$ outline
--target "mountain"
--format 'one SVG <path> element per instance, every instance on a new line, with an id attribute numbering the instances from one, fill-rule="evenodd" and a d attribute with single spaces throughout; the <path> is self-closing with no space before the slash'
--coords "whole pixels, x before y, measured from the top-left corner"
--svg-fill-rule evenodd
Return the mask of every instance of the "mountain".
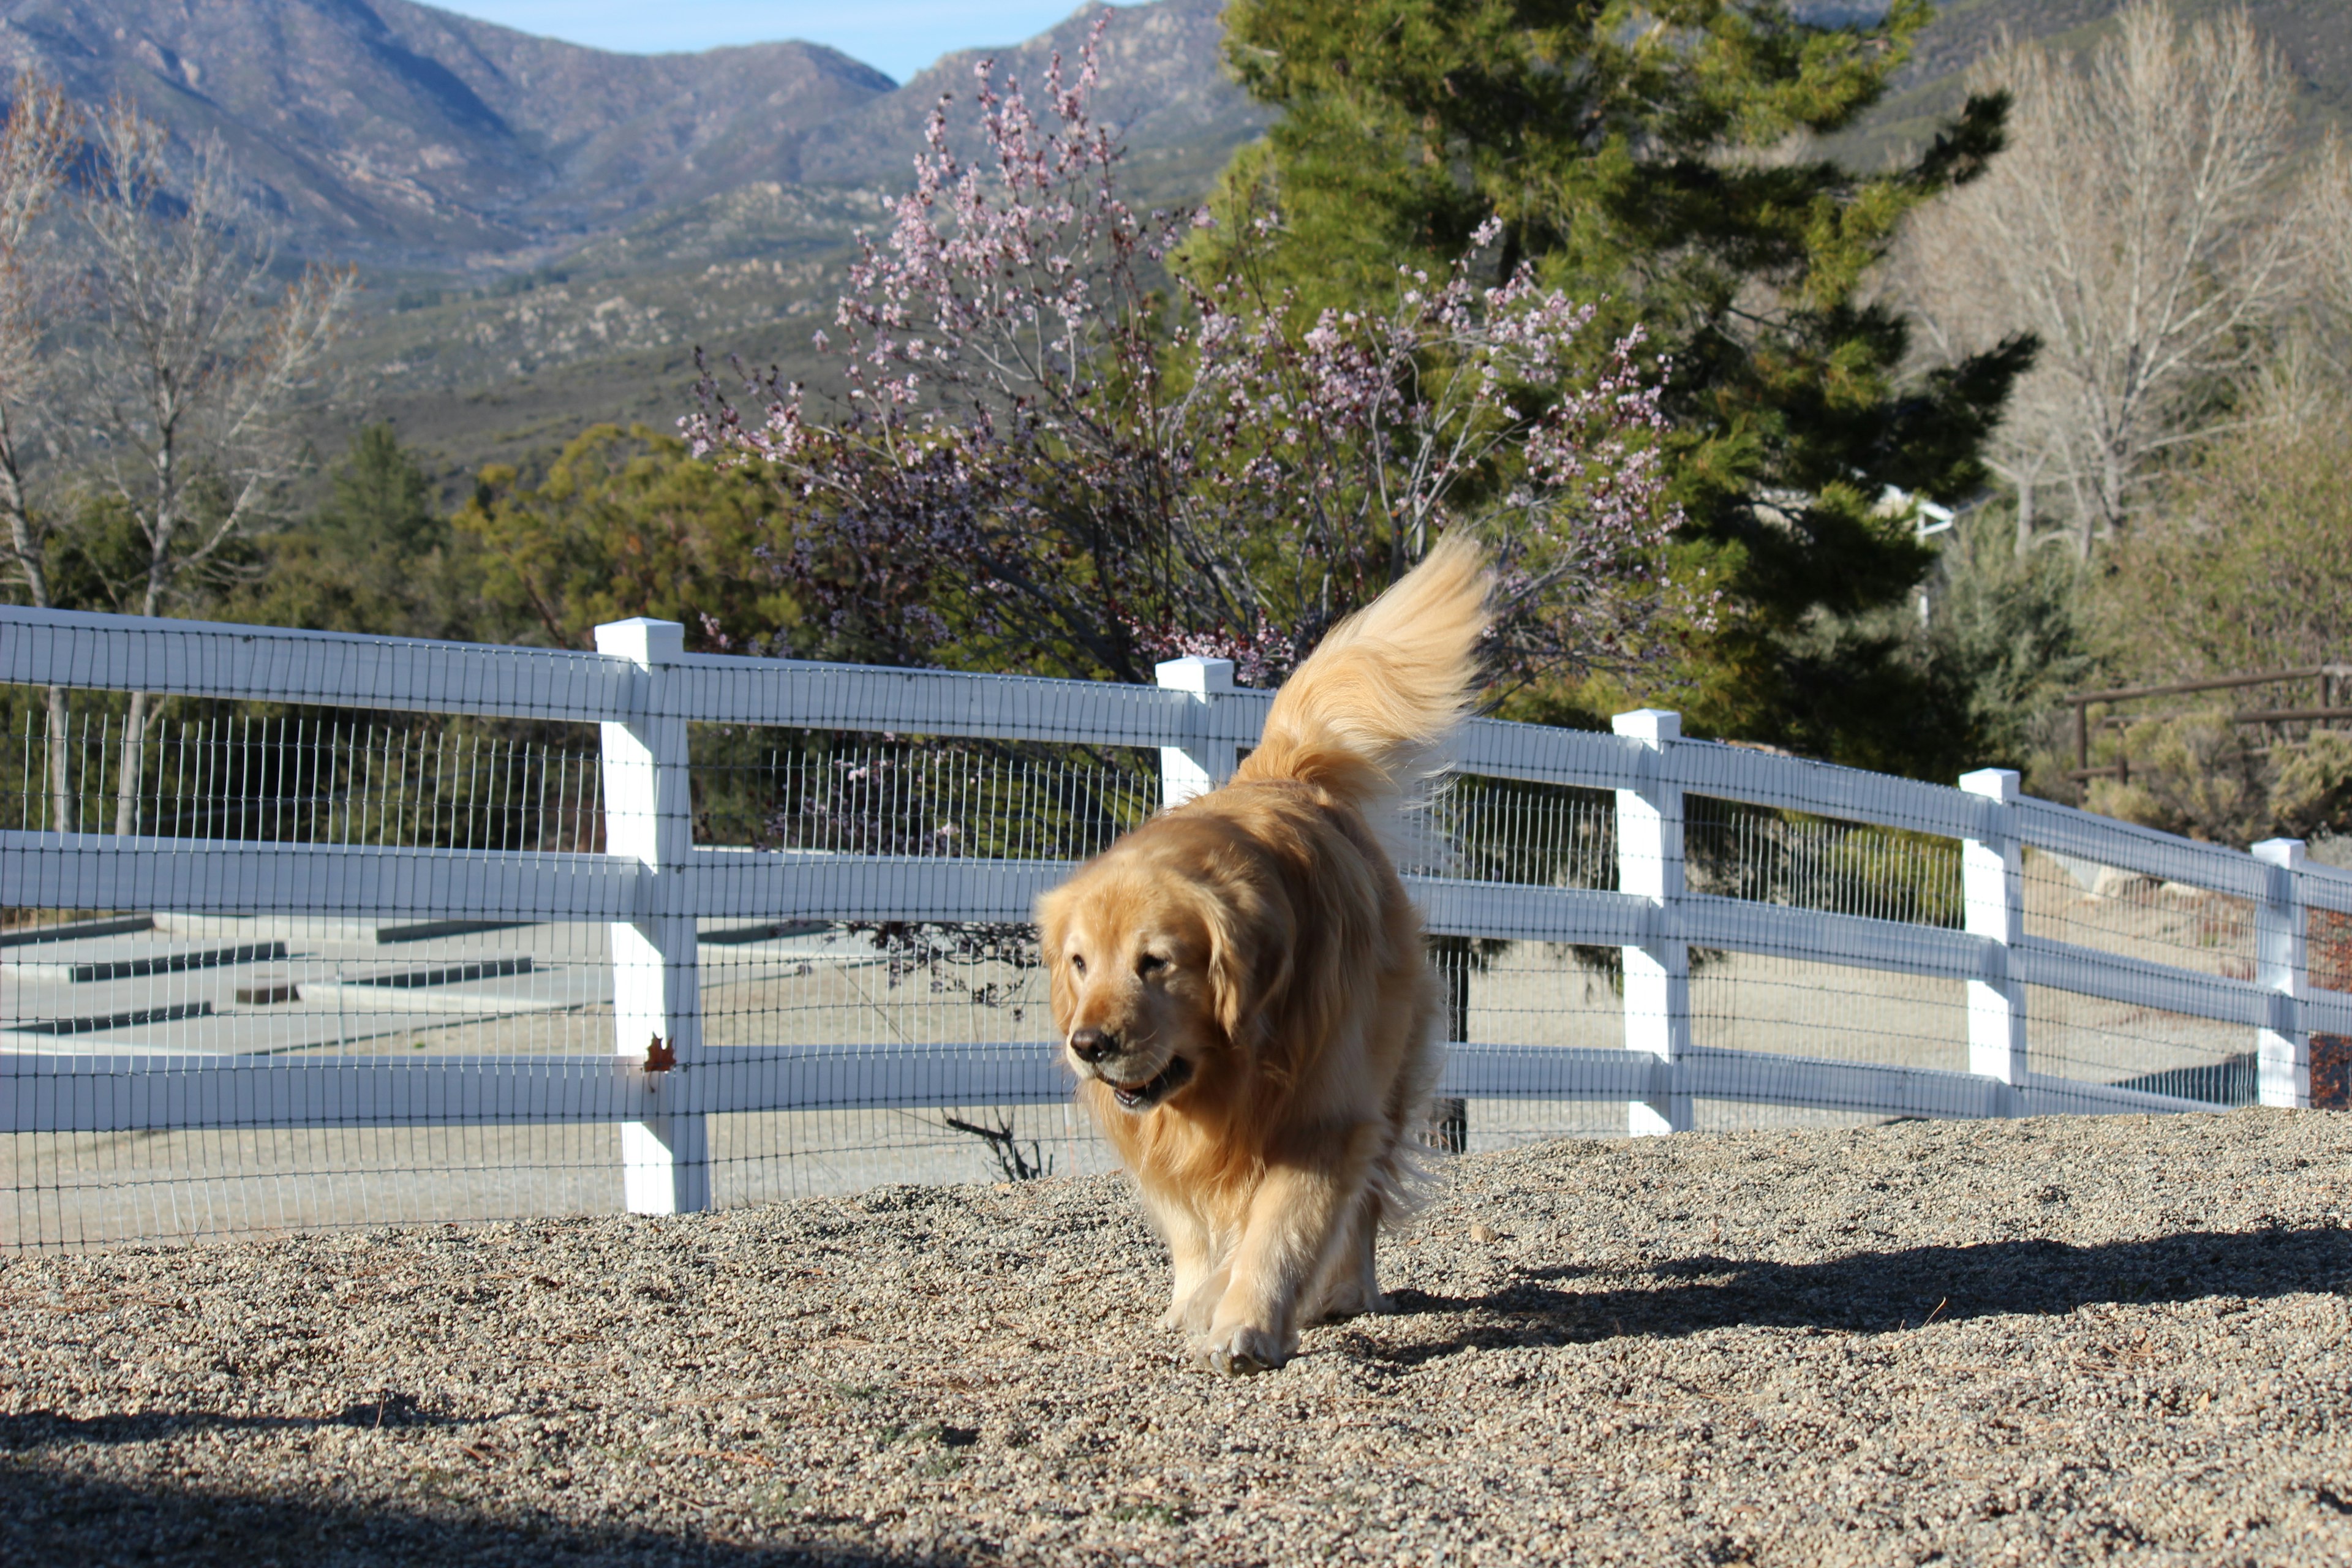
<path id="1" fill-rule="evenodd" d="M 670 420 L 685 404 L 694 347 L 791 361 L 829 310 L 841 263 L 857 233 L 885 226 L 887 197 L 906 186 L 930 109 L 944 92 L 969 102 L 974 65 L 987 57 L 1034 90 L 1054 52 L 1074 59 L 1100 5 L 1085 6 L 1039 38 L 947 57 L 904 86 L 831 49 L 795 41 L 651 57 L 615 54 L 534 37 L 402 0 L 0 0 L 0 89 L 28 66 L 87 103 L 125 94 L 188 142 L 217 135 L 259 205 L 274 215 L 289 258 L 359 261 L 369 293 L 348 355 L 359 370 L 352 405 L 321 422 L 321 446 L 340 447 L 342 424 L 389 414 L 456 479 L 488 458 L 540 455 L 594 418 Z M 1129 145 L 1129 191 L 1144 202 L 1197 198 L 1235 146 L 1260 132 L 1267 118 L 1222 75 L 1218 0 L 1161 0 L 1111 10 L 1095 107 Z"/>
<path id="2" fill-rule="evenodd" d="M 793 42 L 666 57 L 625 57 L 535 37 L 399 0 L 13 0 L 0 16 L 0 64 L 36 68 L 86 103 L 126 94 L 187 141 L 216 133 L 302 253 L 413 268 L 493 265 L 640 214 L 657 200 L 699 195 L 777 173 L 809 131 L 895 89 L 888 78 L 830 49 Z"/>
<path id="3" fill-rule="evenodd" d="M 392 415 L 454 481 L 489 458 L 530 461 L 598 417 L 667 422 L 688 404 L 695 347 L 794 364 L 829 310 L 853 237 L 885 226 L 887 198 L 906 186 L 927 115 L 943 92 L 969 102 L 974 64 L 985 57 L 1034 89 L 1053 52 L 1074 58 L 1100 5 L 1087 5 L 1037 39 L 948 57 L 902 86 L 834 50 L 794 41 L 654 57 L 620 55 L 532 37 L 403 0 L 0 0 L 0 72 L 30 66 L 86 102 L 124 93 L 188 140 L 217 134 L 297 258 L 358 260 L 369 287 L 367 311 L 348 351 L 359 370 L 352 403 L 321 418 L 320 445 L 334 449 L 351 421 Z M 1268 118 L 1223 76 L 1219 51 L 1221 0 L 1162 0 L 1111 9 L 1096 108 L 1129 146 L 1129 195 L 1145 205 L 1194 199 Z M 1943 7 L 1885 104 L 1831 150 L 1865 163 L 1924 136 L 1958 102 L 1961 73 L 2005 34 L 2082 44 L 2107 25 L 2124 0 L 1955 0 Z M 2352 5 L 2346 0 L 2251 0 L 2247 9 L 2305 82 L 2305 122 L 2313 132 L 2352 117 Z M 1810 19 L 1831 23 L 1882 13 L 1885 0 L 1796 0 Z M 2220 10 L 2220 0 L 2180 0 L 2187 15 Z"/>
<path id="4" fill-rule="evenodd" d="M 665 210 L 759 184 L 856 186 L 899 181 L 919 144 L 922 121 L 940 89 L 963 89 L 977 53 L 950 58 L 905 87 L 832 49 L 793 41 L 653 57 L 621 55 L 537 37 L 402 0 L 6 0 L 0 7 L 0 68 L 33 68 L 86 103 L 124 93 L 188 142 L 217 134 L 264 203 L 277 212 L 296 252 L 399 268 L 464 270 L 529 265 Z M 1204 139 L 1228 147 L 1262 123 L 1218 71 L 1213 0 L 1174 0 L 1123 14 L 1106 44 L 1104 111 L 1122 123 L 1140 157 Z M 1008 68 L 1035 80 L 1052 47 L 1076 50 L 1084 25 L 1076 20 L 1004 53 Z"/>
<path id="5" fill-rule="evenodd" d="M 124 93 L 188 140 L 216 133 L 301 256 L 352 258 L 373 269 L 481 275 L 524 270 L 596 245 L 642 262 L 671 214 L 709 238 L 712 209 L 755 187 L 803 193 L 771 204 L 787 222 L 838 205 L 838 192 L 894 188 L 903 182 L 930 107 L 942 91 L 968 97 L 977 50 L 949 57 L 903 86 L 830 48 L 791 41 L 662 56 L 621 55 L 541 38 L 402 0 L 0 0 L 0 68 L 34 68 L 86 102 Z M 1221 73 L 1217 0 L 1162 0 L 1116 9 L 1105 43 L 1099 110 L 1120 127 L 1146 195 L 1195 195 L 1232 147 L 1260 131 L 1266 120 Z M 1944 6 L 1869 130 L 1874 141 L 1917 135 L 1957 100 L 1961 72 L 2003 35 L 2081 41 L 2124 0 L 1957 0 Z M 2352 14 L 2342 0 L 2250 0 L 2249 12 L 2304 77 L 2314 116 L 2332 121 L 2352 107 Z M 1052 51 L 1075 54 L 1097 6 L 1086 6 L 1043 37 L 995 51 L 1004 74 L 1036 83 Z M 1799 0 L 1808 16 L 1830 22 L 1883 8 L 1864 0 Z M 836 243 L 851 226 L 837 213 L 816 226 Z M 2220 0 L 2183 0 L 2187 15 L 2221 10 Z"/>
<path id="6" fill-rule="evenodd" d="M 812 133 L 803 147 L 800 179 L 812 184 L 903 185 L 925 121 L 942 92 L 969 103 L 974 66 L 986 58 L 997 60 L 996 79 L 1016 79 L 1034 90 L 1054 54 L 1074 60 L 1096 16 L 1108 9 L 1111 18 L 1102 41 L 1096 112 L 1118 127 L 1147 194 L 1157 169 L 1171 165 L 1215 172 L 1232 148 L 1257 135 L 1271 120 L 1222 73 L 1222 0 L 1160 0 L 1130 6 L 1081 5 L 1068 19 L 1037 37 L 1010 47 L 952 53 L 909 80 L 901 89 Z M 1197 196 L 1202 184 L 1159 195 Z M 958 151 L 973 151 L 968 139 Z"/>
<path id="7" fill-rule="evenodd" d="M 1857 136 L 1847 139 L 1842 151 L 1920 141 L 1933 133 L 1936 121 L 1958 107 L 1966 70 L 2006 37 L 2042 40 L 2061 47 L 2085 48 L 2108 28 L 2127 0 L 1951 0 L 1942 5 L 1892 89 Z M 2330 128 L 2352 128 L 2352 6 L 2344 0 L 2174 0 L 2172 10 L 2187 20 L 2243 9 L 2258 33 L 2278 47 L 2289 68 L 2302 82 L 2300 121 L 2305 136 L 2315 140 Z"/>

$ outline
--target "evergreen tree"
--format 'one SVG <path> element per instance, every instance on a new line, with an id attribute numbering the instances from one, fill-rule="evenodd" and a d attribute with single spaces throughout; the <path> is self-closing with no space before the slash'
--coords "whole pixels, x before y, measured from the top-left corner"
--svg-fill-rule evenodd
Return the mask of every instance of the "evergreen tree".
<path id="1" fill-rule="evenodd" d="M 386 422 L 364 426 L 352 437 L 348 454 L 332 477 L 331 497 L 318 518 L 320 532 L 333 537 L 355 552 L 403 554 L 429 551 L 444 540 L 447 523 L 435 511 L 433 484 L 411 454 L 401 446 L 394 427 Z"/>
<path id="2" fill-rule="evenodd" d="M 331 476 L 328 497 L 310 523 L 259 540 L 267 562 L 246 586 L 229 596 L 225 614 L 266 624 L 428 637 L 498 637 L 506 628 L 480 604 L 478 552 L 436 509 L 435 485 L 388 423 L 377 423 L 359 429 Z"/>
<path id="3" fill-rule="evenodd" d="M 2029 339 L 1906 384 L 1906 322 L 1869 293 L 1868 279 L 1907 211 L 1979 174 L 2000 145 L 2005 99 L 1976 97 L 1927 149 L 1869 175 L 1812 153 L 1807 139 L 1845 129 L 1877 99 L 1930 13 L 1927 0 L 1895 0 L 1877 22 L 1815 26 L 1767 0 L 1235 0 L 1226 12 L 1229 60 L 1248 89 L 1284 117 L 1228 169 L 1219 198 L 1221 229 L 1191 256 L 1198 268 L 1239 256 L 1254 214 L 1276 216 L 1274 275 L 1308 305 L 1340 304 L 1378 291 L 1401 263 L 1438 270 L 1490 216 L 1503 225 L 1493 262 L 1499 278 L 1528 259 L 1549 285 L 1599 301 L 1614 325 L 1643 323 L 1672 363 L 1673 473 L 1687 523 L 1677 554 L 1727 595 L 1715 629 L 1695 637 L 1678 662 L 1694 731 L 1767 740 L 1861 765 L 1944 774 L 1971 760 L 1967 704 L 1944 689 L 1895 614 L 1933 561 L 1906 517 L 1883 514 L 1885 487 L 1951 501 L 1981 485 L 1979 450 L 2033 348 Z M 1591 709 L 1641 693 L 1588 691 Z"/>

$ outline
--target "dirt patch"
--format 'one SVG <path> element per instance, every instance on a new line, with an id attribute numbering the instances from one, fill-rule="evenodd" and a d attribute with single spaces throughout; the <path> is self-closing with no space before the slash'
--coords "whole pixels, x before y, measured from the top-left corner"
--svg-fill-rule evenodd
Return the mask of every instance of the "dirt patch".
<path id="1" fill-rule="evenodd" d="M 1284 1373 L 1228 1384 L 1178 1364 L 1154 1318 L 1165 1265 L 1117 1178 L 990 1188 L 897 1188 L 709 1215 L 380 1231 L 0 1262 L 0 1559 L 14 1563 L 1458 1563 L 2312 1562 L 2352 1558 L 2352 1355 L 2345 1346 L 2352 1262 L 2352 1116 L 2252 1110 L 2221 1117 L 2074 1119 L 1559 1143 L 1454 1161 L 1440 1200 L 1383 1254 L 1398 1314 L 1319 1328 Z"/>

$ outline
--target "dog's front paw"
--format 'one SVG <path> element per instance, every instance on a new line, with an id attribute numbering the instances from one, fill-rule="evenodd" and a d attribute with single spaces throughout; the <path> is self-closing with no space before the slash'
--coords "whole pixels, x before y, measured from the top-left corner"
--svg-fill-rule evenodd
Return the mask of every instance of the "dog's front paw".
<path id="1" fill-rule="evenodd" d="M 1183 1331 L 1189 1340 L 1198 1342 L 1206 1336 L 1229 1284 L 1229 1270 L 1220 1270 L 1201 1282 L 1191 1290 L 1177 1297 L 1158 1321 L 1162 1330 Z"/>
<path id="2" fill-rule="evenodd" d="M 1244 1325 L 1214 1330 L 1194 1341 L 1192 1348 L 1195 1363 L 1204 1369 L 1226 1375 L 1240 1376 L 1280 1369 L 1288 1358 L 1288 1352 L 1281 1338 L 1267 1330 Z"/>

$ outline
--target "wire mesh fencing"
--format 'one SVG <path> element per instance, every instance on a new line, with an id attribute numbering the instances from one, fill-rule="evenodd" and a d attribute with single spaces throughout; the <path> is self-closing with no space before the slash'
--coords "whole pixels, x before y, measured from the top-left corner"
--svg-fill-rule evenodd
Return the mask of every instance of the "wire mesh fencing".
<path id="1" fill-rule="evenodd" d="M 0 825 L 14 829 L 299 844 L 410 845 L 469 849 L 602 851 L 600 765 L 593 733 L 560 741 L 511 736 L 432 721 L 395 727 L 349 715 L 169 714 L 131 726 L 120 711 L 69 710 L 65 733 L 52 736 L 47 712 L 22 707 L 0 763 L 16 784 Z"/>
<path id="2" fill-rule="evenodd" d="M 635 622 L 593 656 L 0 610 L 10 723 L 0 757 L 0 1246 L 63 1247 L 280 1228 L 735 1205 L 890 1182 L 1004 1181 L 1109 1168 L 1059 1066 L 1029 911 L 1036 894 L 1171 802 L 1217 781 L 1254 738 L 1267 699 L 1184 670 L 1161 689 L 685 656 Z M 2158 836 L 2026 800 L 1989 774 L 1959 791 L 1678 739 L 1667 715 L 1633 715 L 1611 736 L 1475 722 L 1457 772 L 1402 836 L 1454 1043 L 1431 1141 L 1470 1150 L 1553 1137 L 2050 1110 L 2183 1110 L 2341 1096 L 2352 1014 L 2352 877 Z M 40 687 L 71 688 L 60 726 Z M 123 693 L 153 692 L 134 724 Z"/>

